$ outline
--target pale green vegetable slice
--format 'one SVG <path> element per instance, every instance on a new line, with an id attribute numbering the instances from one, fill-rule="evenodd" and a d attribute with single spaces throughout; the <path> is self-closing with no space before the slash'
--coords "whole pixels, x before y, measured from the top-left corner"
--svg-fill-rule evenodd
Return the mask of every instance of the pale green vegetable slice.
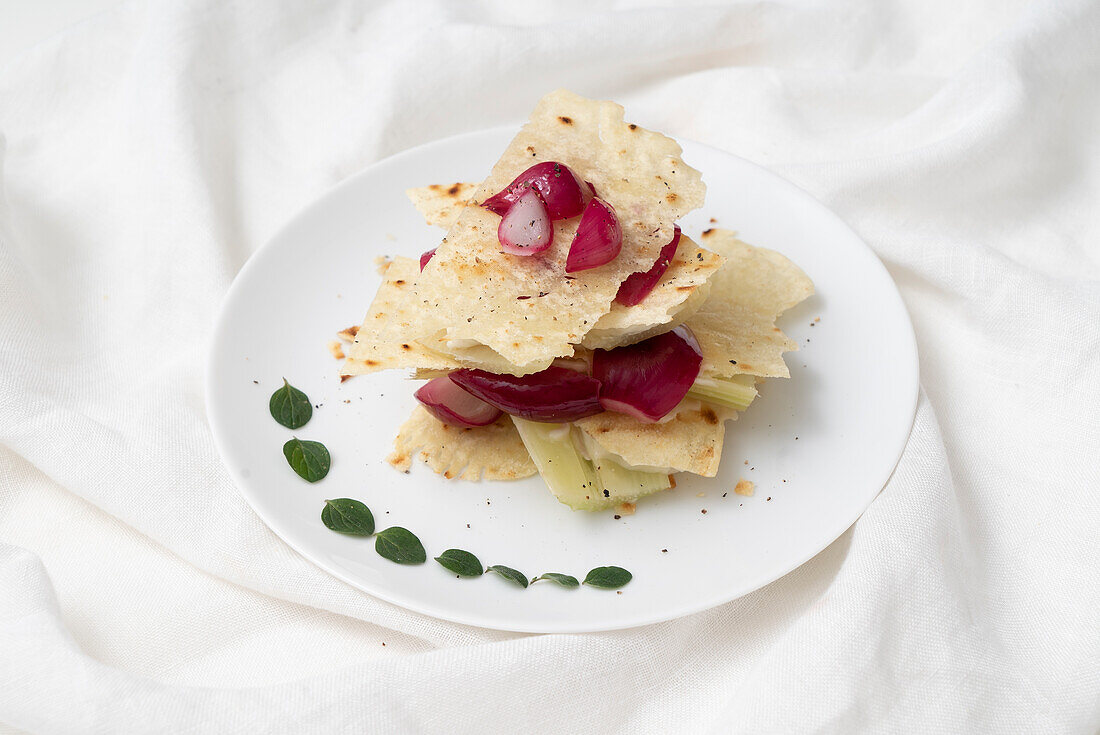
<path id="1" fill-rule="evenodd" d="M 757 395 L 752 376 L 743 376 L 739 375 L 732 378 L 697 379 L 686 395 L 690 398 L 740 411 L 747 409 Z"/>
<path id="2" fill-rule="evenodd" d="M 631 469 L 599 453 L 599 447 L 585 435 L 579 435 L 595 460 L 586 459 L 577 449 L 577 434 L 569 424 L 551 424 L 534 422 L 512 417 L 520 436 L 545 482 L 557 499 L 575 510 L 597 511 L 609 509 L 671 487 L 672 481 L 667 473 Z"/>
<path id="3" fill-rule="evenodd" d="M 603 501 L 611 505 L 617 505 L 626 502 L 634 502 L 644 496 L 671 488 L 672 484 L 669 473 L 663 472 L 644 471 L 628 468 L 617 462 L 606 457 L 602 457 L 592 461 L 595 468 Z"/>
<path id="4" fill-rule="evenodd" d="M 567 424 L 556 424 L 533 422 L 513 416 L 512 420 L 537 469 L 551 491 L 559 501 L 575 509 L 599 509 L 586 507 L 600 495 L 597 485 L 597 477 L 593 465 L 578 452 L 571 438 L 571 426 Z"/>

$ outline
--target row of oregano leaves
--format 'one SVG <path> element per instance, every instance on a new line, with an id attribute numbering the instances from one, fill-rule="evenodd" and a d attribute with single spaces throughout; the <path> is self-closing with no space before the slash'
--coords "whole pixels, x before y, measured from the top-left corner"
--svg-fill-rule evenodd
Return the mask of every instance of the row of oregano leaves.
<path id="1" fill-rule="evenodd" d="M 380 556 L 400 564 L 421 564 L 426 562 L 427 555 L 424 547 L 416 535 L 404 528 L 395 526 L 376 532 L 373 514 L 363 502 L 349 498 L 327 500 L 320 518 L 326 527 L 341 534 L 363 537 L 375 536 L 375 550 Z M 524 588 L 538 581 L 549 581 L 566 588 L 576 588 L 583 584 L 604 589 L 617 589 L 627 584 L 633 578 L 630 572 L 616 565 L 591 569 L 581 583 L 575 576 L 554 572 L 545 573 L 530 580 L 521 572 L 505 565 L 484 566 L 474 554 L 460 549 L 448 549 L 434 560 L 459 577 L 478 577 L 490 571 Z M 331 455 L 322 443 L 295 437 L 284 444 L 283 453 L 292 469 L 301 477 L 312 484 L 327 476 L 331 463 Z M 307 395 L 284 380 L 283 385 L 272 394 L 268 405 L 271 415 L 280 424 L 292 430 L 302 428 L 311 419 L 313 407 Z"/>
<path id="2" fill-rule="evenodd" d="M 380 555 L 397 563 L 418 564 L 426 562 L 426 553 L 422 544 L 414 534 L 401 527 L 392 527 L 376 534 L 374 517 L 368 506 L 355 498 L 328 499 L 321 513 L 321 520 L 330 530 L 347 535 L 368 537 L 376 535 L 375 549 Z M 554 572 L 546 573 L 528 580 L 527 576 L 515 569 L 504 565 L 491 565 L 487 567 L 472 553 L 461 549 L 448 549 L 435 559 L 441 566 L 461 577 L 478 577 L 490 571 L 524 588 L 535 582 L 547 580 L 566 588 L 577 588 L 582 584 L 575 576 Z M 625 585 L 633 578 L 630 572 L 616 565 L 591 569 L 582 583 L 603 589 L 616 589 Z"/>

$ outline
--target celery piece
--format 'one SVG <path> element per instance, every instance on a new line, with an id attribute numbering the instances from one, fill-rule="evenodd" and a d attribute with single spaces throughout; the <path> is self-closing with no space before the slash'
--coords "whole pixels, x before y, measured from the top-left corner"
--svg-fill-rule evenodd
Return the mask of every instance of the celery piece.
<path id="1" fill-rule="evenodd" d="M 672 486 L 669 474 L 664 472 L 642 471 L 628 468 L 606 457 L 601 457 L 593 461 L 601 494 L 610 505 L 616 505 L 625 502 L 635 502 L 641 497 L 657 492 L 668 489 Z"/>
<path id="2" fill-rule="evenodd" d="M 576 510 L 595 510 L 606 506 L 600 503 L 596 474 L 593 465 L 578 452 L 573 442 L 571 425 L 534 422 L 512 416 L 512 420 L 533 461 L 546 484 L 558 500 Z"/>
<path id="3" fill-rule="evenodd" d="M 586 503 L 586 507 L 595 511 L 602 508 L 608 508 L 625 503 L 634 503 L 640 497 L 667 490 L 673 485 L 667 471 L 642 470 L 630 468 L 612 457 L 591 437 L 578 430 L 576 434 L 584 444 L 584 450 L 596 471 L 596 489 L 598 493 L 594 501 Z"/>
<path id="4" fill-rule="evenodd" d="M 586 454 L 591 457 L 597 477 L 599 494 L 606 502 L 607 507 L 625 502 L 634 502 L 639 498 L 671 487 L 672 483 L 668 471 L 641 470 L 625 466 L 621 462 L 614 459 L 588 434 L 579 431 Z"/>
<path id="5" fill-rule="evenodd" d="M 739 380 L 740 376 L 730 379 L 697 379 L 687 393 L 687 397 L 740 411 L 746 410 L 758 394 L 755 387 L 744 379 Z"/>

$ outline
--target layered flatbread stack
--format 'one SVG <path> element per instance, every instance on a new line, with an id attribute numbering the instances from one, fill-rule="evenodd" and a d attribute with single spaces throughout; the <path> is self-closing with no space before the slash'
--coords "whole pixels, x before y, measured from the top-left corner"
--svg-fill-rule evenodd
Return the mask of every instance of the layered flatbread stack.
<path id="1" fill-rule="evenodd" d="M 778 316 L 813 293 L 812 282 L 783 255 L 740 242 L 731 231 L 708 229 L 695 241 L 680 231 L 676 221 L 703 204 L 705 189 L 699 172 L 684 163 L 674 140 L 625 122 L 621 106 L 558 90 L 544 97 L 483 182 L 426 186 L 407 193 L 428 224 L 447 230 L 438 247 L 417 258 L 398 256 L 381 264 L 382 283 L 360 328 L 343 333 L 352 340 L 341 373 L 348 376 L 402 368 L 427 381 L 415 391 L 419 404 L 399 431 L 389 462 L 405 472 L 417 457 L 446 478 L 506 480 L 540 473 L 554 496 L 575 509 L 597 510 L 631 505 L 644 496 L 674 486 L 678 471 L 714 477 L 721 458 L 725 424 L 753 402 L 759 380 L 789 376 L 782 354 L 796 347 L 775 325 Z"/>

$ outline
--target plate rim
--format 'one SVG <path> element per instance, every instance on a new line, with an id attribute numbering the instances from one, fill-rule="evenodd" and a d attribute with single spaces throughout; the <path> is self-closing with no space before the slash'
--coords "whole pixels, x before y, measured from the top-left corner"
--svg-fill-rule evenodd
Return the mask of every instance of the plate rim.
<path id="1" fill-rule="evenodd" d="M 336 194 L 370 175 L 374 169 L 416 156 L 425 149 L 485 136 L 514 134 L 519 124 L 488 127 L 426 141 L 377 160 L 332 185 L 287 219 L 251 254 L 235 275 L 219 304 L 217 315 L 207 345 L 206 373 L 203 381 L 205 411 L 219 460 L 250 507 L 269 529 L 296 553 L 321 570 L 362 592 L 411 612 L 458 624 L 484 629 L 521 633 L 579 633 L 621 630 L 670 621 L 708 610 L 744 597 L 786 576 L 823 552 L 856 523 L 878 497 L 893 475 L 911 438 L 919 402 L 920 386 L 919 352 L 911 317 L 897 285 L 885 265 L 872 248 L 838 215 L 806 190 L 765 167 L 728 151 L 684 137 L 670 136 L 682 147 L 686 143 L 707 153 L 732 158 L 754 169 L 778 187 L 785 188 L 840 226 L 859 245 L 888 282 L 904 319 L 906 347 L 910 353 L 913 382 L 905 436 L 875 491 L 852 518 L 845 517 L 823 534 L 830 539 L 822 546 L 775 571 L 762 574 L 733 595 L 723 592 L 673 608 L 665 608 L 660 614 L 627 616 L 617 622 L 595 625 L 564 621 L 554 626 L 517 624 L 483 615 L 475 620 L 465 614 L 449 612 L 445 607 L 423 604 L 383 589 L 374 589 L 313 554 L 292 528 L 261 510 L 247 484 L 225 457 L 222 435 L 214 416 L 221 416 L 221 409 L 213 402 L 218 346 L 223 343 L 232 303 L 240 296 L 246 276 L 259 260 L 258 256 Z"/>

